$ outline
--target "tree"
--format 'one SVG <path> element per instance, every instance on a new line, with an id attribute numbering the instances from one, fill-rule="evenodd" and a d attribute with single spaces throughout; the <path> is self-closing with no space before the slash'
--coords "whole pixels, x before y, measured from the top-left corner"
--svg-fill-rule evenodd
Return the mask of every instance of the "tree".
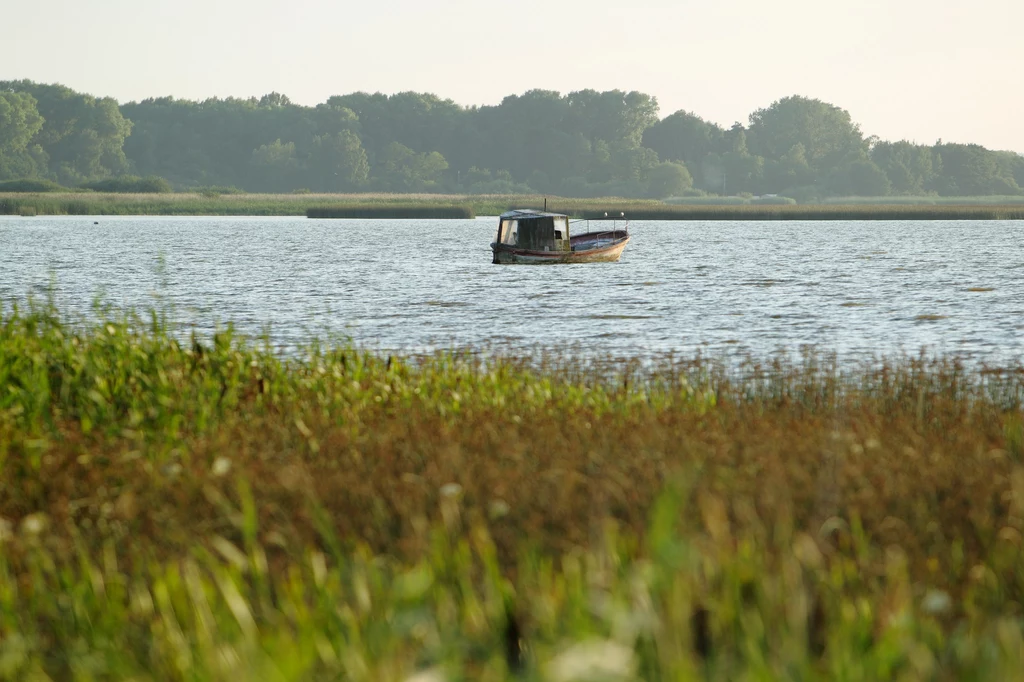
<path id="1" fill-rule="evenodd" d="M 530 186 L 515 182 L 509 172 L 502 169 L 493 175 L 490 170 L 471 167 L 464 177 L 464 183 L 468 192 L 474 194 L 521 194 L 533 191 Z"/>
<path id="2" fill-rule="evenodd" d="M 754 193 L 759 193 L 765 169 L 765 160 L 759 156 L 754 156 L 744 151 L 730 151 L 721 156 L 722 172 L 723 170 L 721 193 L 726 194 L 738 194 L 743 192 Z"/>
<path id="3" fill-rule="evenodd" d="M 440 180 L 442 172 L 449 167 L 442 154 L 436 152 L 418 153 L 394 141 L 388 147 L 382 156 L 378 180 L 384 189 L 395 191 L 427 191 L 436 188 Z"/>
<path id="4" fill-rule="evenodd" d="M 1006 152 L 1010 157 L 1008 161 L 1009 165 L 1009 169 L 1012 174 L 1015 181 L 1019 187 L 1024 188 L 1024 155 L 1018 154 L 1011 152 Z"/>
<path id="5" fill-rule="evenodd" d="M 258 104 L 261 107 L 284 107 L 292 105 L 291 101 L 287 96 L 275 91 L 264 95 L 259 99 Z"/>
<path id="6" fill-rule="evenodd" d="M 69 185 L 126 173 L 130 168 L 124 153 L 124 143 L 131 131 L 133 125 L 122 116 L 117 102 L 111 98 L 97 98 L 77 93 L 63 86 L 39 84 L 25 80 L 21 81 L 0 82 L 0 91 L 27 93 L 36 100 L 38 112 L 44 122 L 33 138 L 33 144 L 38 145 L 43 153 L 37 156 L 49 160 L 48 175 L 62 184 Z"/>
<path id="7" fill-rule="evenodd" d="M 573 128 L 582 132 L 592 145 L 599 139 L 611 143 L 620 143 L 633 148 L 641 146 L 644 131 L 657 121 L 658 104 L 655 97 L 635 91 L 627 93 L 620 90 L 601 92 L 591 90 L 581 90 L 569 94 L 566 99 L 569 111 L 568 121 Z"/>
<path id="8" fill-rule="evenodd" d="M 63 86 L 21 81 L 0 81 L 0 178 L 37 176 L 79 186 L 128 175 L 166 177 L 174 186 L 223 185 L 278 192 L 303 187 L 325 191 L 351 191 L 368 185 L 395 191 L 436 191 L 444 187 L 524 191 L 528 188 L 568 196 L 673 194 L 688 181 L 676 164 L 693 173 L 689 186 L 723 194 L 776 192 L 811 197 L 841 194 L 1019 194 L 1024 183 L 1024 156 L 970 145 L 891 143 L 864 138 L 848 112 L 828 103 L 798 96 L 784 98 L 751 114 L 749 128 L 738 123 L 726 129 L 683 110 L 658 121 L 656 99 L 641 92 L 580 90 L 565 95 L 545 89 L 507 96 L 498 106 L 464 107 L 430 93 L 405 92 L 389 95 L 359 92 L 333 97 L 314 107 L 299 106 L 277 91 L 257 97 L 189 101 L 165 97 L 118 105 L 114 100 L 77 93 Z"/>
<path id="9" fill-rule="evenodd" d="M 953 144 L 937 144 L 934 149 L 942 164 L 942 170 L 935 181 L 935 187 L 940 195 L 956 196 L 1017 194 L 1021 191 L 1014 178 L 1000 161 L 998 154 L 979 145 Z"/>
<path id="10" fill-rule="evenodd" d="M 936 157 L 932 148 L 903 141 L 897 142 L 879 142 L 873 145 L 870 152 L 870 159 L 886 174 L 892 193 L 900 195 L 923 195 L 933 186 L 937 168 L 941 168 L 941 164 L 936 164 Z"/>
<path id="11" fill-rule="evenodd" d="M 705 121 L 697 115 L 684 111 L 678 111 L 648 128 L 643 133 L 643 145 L 654 150 L 661 159 L 681 162 L 696 167 L 709 154 L 720 147 L 724 132 L 719 126 Z"/>
<path id="12" fill-rule="evenodd" d="M 643 147 L 631 147 L 620 143 L 611 146 L 612 174 L 613 178 L 621 181 L 646 182 L 650 171 L 659 164 L 659 158 L 653 150 Z"/>
<path id="13" fill-rule="evenodd" d="M 331 107 L 348 109 L 354 112 L 359 122 L 359 134 L 371 165 L 375 166 L 390 144 L 395 141 L 419 154 L 437 151 L 458 160 L 460 170 L 465 170 L 478 161 L 474 157 L 475 145 L 466 146 L 464 140 L 473 138 L 472 126 L 467 119 L 467 111 L 453 102 L 428 93 L 402 92 L 389 96 L 379 93 L 358 92 L 329 98 L 326 103 Z"/>
<path id="14" fill-rule="evenodd" d="M 473 165 L 480 167 L 489 167 L 496 161 L 515 178 L 526 178 L 538 170 L 554 177 L 560 177 L 580 171 L 579 160 L 589 154 L 590 144 L 581 136 L 575 137 L 567 131 L 568 104 L 558 92 L 546 90 L 531 90 L 521 95 L 511 95 L 503 99 L 499 106 L 483 108 L 477 115 L 479 129 L 486 140 L 481 150 L 482 155 Z"/>
<path id="15" fill-rule="evenodd" d="M 764 187 L 767 192 L 774 193 L 780 193 L 787 189 L 813 184 L 817 175 L 808 163 L 803 143 L 795 143 L 780 159 L 767 162 L 765 169 L 765 180 Z"/>
<path id="16" fill-rule="evenodd" d="M 299 161 L 296 156 L 295 146 L 293 142 L 284 143 L 279 138 L 271 143 L 262 145 L 251 153 L 251 167 L 249 187 L 258 191 L 273 191 L 282 187 L 294 188 L 294 182 L 300 167 Z"/>
<path id="17" fill-rule="evenodd" d="M 32 144 L 32 140 L 42 127 L 44 122 L 38 111 L 35 99 L 27 93 L 11 92 L 0 92 L 0 180 L 35 176 L 41 170 L 37 161 L 45 162 L 45 158 L 40 147 Z"/>
<path id="18" fill-rule="evenodd" d="M 858 159 L 833 173 L 829 180 L 832 193 L 848 196 L 878 197 L 890 194 L 891 184 L 885 171 L 869 159 Z"/>
<path id="19" fill-rule="evenodd" d="M 367 182 L 369 175 L 369 167 L 366 154 L 357 135 L 347 129 L 333 135 L 329 134 L 315 137 L 312 150 L 307 165 L 308 187 L 319 191 L 336 192 L 351 191 L 361 187 Z"/>
<path id="20" fill-rule="evenodd" d="M 792 96 L 777 101 L 767 108 L 757 110 L 750 115 L 749 142 L 752 154 L 763 156 L 767 160 L 780 160 L 797 145 L 802 145 L 807 166 L 820 175 L 856 158 L 861 158 L 868 148 L 858 125 L 854 124 L 848 112 L 833 105 L 814 99 Z"/>
<path id="21" fill-rule="evenodd" d="M 678 195 L 692 187 L 694 180 L 684 164 L 673 162 L 662 162 L 650 170 L 648 177 L 648 196 L 660 199 Z"/>

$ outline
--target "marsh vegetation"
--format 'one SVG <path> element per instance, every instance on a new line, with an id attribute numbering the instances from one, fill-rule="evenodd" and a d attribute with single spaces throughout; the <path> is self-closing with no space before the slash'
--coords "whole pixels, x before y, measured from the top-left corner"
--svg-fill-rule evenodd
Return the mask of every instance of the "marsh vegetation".
<path id="1" fill-rule="evenodd" d="M 585 219 L 624 214 L 627 219 L 646 220 L 1024 220 L 1024 202 L 1007 197 L 994 204 L 967 198 L 957 201 L 929 203 L 877 203 L 862 201 L 806 205 L 736 197 L 734 201 L 678 201 L 674 203 L 613 197 L 585 199 L 532 195 L 400 194 L 378 193 L 339 194 L 246 194 L 223 188 L 209 188 L 201 192 L 145 194 L 89 192 L 0 193 L 0 215 L 193 215 L 284 216 L 430 219 L 497 215 L 514 208 L 545 208 Z"/>
<path id="2" fill-rule="evenodd" d="M 595 361 L 548 354 L 517 358 L 456 351 L 420 357 L 383 356 L 316 340 L 286 358 L 226 328 L 206 339 L 169 329 L 161 315 L 105 314 L 98 322 L 70 321 L 50 304 L 0 312 L 0 675 L 6 678 L 315 679 L 630 679 L 1012 679 L 1023 674 L 1024 369 L 965 366 L 953 358 L 908 356 L 841 367 L 826 356 L 727 364 L 703 358 Z"/>

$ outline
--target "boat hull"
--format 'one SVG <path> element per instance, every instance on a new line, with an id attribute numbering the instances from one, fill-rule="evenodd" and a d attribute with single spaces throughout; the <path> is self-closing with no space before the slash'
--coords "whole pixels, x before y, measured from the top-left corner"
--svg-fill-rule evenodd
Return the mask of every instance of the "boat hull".
<path id="1" fill-rule="evenodd" d="M 618 260 L 631 237 L 624 230 L 584 234 L 570 238 L 571 251 L 552 252 L 527 250 L 500 243 L 492 243 L 493 263 L 510 264 L 540 264 L 614 262 Z"/>

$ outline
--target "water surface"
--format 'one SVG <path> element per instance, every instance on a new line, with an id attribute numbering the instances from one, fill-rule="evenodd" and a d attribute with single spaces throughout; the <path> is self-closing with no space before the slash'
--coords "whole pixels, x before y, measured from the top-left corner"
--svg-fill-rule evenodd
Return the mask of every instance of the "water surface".
<path id="1" fill-rule="evenodd" d="M 999 363 L 1021 358 L 1024 347 L 1024 222 L 998 221 L 675 222 L 633 221 L 633 239 L 619 263 L 542 266 L 498 266 L 489 261 L 495 220 L 311 220 L 303 218 L 165 217 L 0 217 L 0 299 L 5 305 L 53 286 L 64 310 L 89 314 L 94 300 L 137 309 L 166 306 L 177 321 L 207 331 L 228 320 L 247 335 L 269 332 L 275 343 L 292 347 L 315 335 L 344 335 L 366 348 L 415 352 L 450 346 L 555 347 L 581 352 L 647 353 L 669 351 L 764 355 L 811 346 L 850 358 L 926 350 Z"/>

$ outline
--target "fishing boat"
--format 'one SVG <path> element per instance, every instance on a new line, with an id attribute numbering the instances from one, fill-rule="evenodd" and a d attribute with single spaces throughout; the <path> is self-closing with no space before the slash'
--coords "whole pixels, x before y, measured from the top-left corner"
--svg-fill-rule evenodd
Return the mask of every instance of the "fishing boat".
<path id="1" fill-rule="evenodd" d="M 493 263 L 512 263 L 527 264 L 613 262 L 619 259 L 630 238 L 628 223 L 623 216 L 594 221 L 588 220 L 571 221 L 571 225 L 578 227 L 585 225 L 587 231 L 570 236 L 570 221 L 568 215 L 534 210 L 522 209 L 506 212 L 500 216 L 496 240 L 490 244 L 493 254 Z M 590 222 L 603 224 L 594 229 L 590 229 Z"/>

